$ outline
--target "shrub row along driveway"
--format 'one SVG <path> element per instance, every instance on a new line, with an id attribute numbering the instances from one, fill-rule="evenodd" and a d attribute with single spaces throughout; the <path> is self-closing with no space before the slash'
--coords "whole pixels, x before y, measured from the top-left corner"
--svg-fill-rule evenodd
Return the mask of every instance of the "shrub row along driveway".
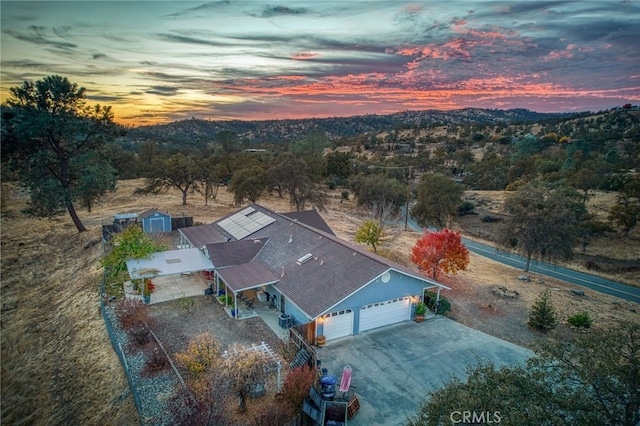
<path id="1" fill-rule="evenodd" d="M 344 365 L 350 365 L 353 370 L 351 383 L 360 402 L 360 411 L 349 421 L 349 425 L 373 426 L 402 425 L 413 415 L 425 399 L 427 392 L 443 386 L 454 375 L 461 379 L 465 379 L 466 367 L 480 361 L 492 361 L 496 366 L 522 363 L 533 355 L 532 351 L 467 327 L 447 318 L 439 317 L 422 323 L 406 322 L 331 342 L 317 350 L 318 357 L 330 375 L 336 376 L 339 382 Z M 460 411 L 464 411 L 466 407 L 460 407 Z"/>

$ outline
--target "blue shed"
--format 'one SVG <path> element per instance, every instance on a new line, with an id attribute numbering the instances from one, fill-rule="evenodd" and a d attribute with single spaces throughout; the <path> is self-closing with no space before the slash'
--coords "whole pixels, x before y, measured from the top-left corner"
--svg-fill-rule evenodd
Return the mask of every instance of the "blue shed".
<path id="1" fill-rule="evenodd" d="M 139 215 L 139 217 L 142 222 L 143 229 L 145 233 L 151 233 L 170 232 L 172 229 L 171 219 L 172 219 L 170 214 L 156 209 L 151 209 Z"/>

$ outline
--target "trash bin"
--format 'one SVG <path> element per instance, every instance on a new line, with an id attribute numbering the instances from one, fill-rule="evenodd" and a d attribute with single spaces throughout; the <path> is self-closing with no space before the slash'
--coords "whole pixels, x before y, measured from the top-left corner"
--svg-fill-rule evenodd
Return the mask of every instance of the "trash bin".
<path id="1" fill-rule="evenodd" d="M 286 314 L 280 314 L 279 317 L 279 323 L 280 327 L 285 328 L 287 328 L 289 321 L 290 317 L 291 319 L 290 315 Z"/>

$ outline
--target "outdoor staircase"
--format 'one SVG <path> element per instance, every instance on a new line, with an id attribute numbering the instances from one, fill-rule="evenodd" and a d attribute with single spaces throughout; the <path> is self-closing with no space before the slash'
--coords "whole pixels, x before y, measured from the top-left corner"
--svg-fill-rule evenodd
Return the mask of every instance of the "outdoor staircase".
<path id="1" fill-rule="evenodd" d="M 290 369 L 292 370 L 296 368 L 301 367 L 305 365 L 309 365 L 309 361 L 311 360 L 311 354 L 304 348 L 300 348 L 296 354 L 293 361 L 292 361 L 290 365 Z"/>

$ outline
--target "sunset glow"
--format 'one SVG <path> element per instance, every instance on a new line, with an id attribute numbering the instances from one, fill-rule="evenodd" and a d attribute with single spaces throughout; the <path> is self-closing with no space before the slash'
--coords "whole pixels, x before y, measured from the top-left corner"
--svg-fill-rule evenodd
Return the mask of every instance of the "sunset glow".
<path id="1" fill-rule="evenodd" d="M 539 1 L 413 1 L 274 2 L 225 0 L 200 3 L 171 1 L 109 2 L 96 1 L 74 2 L 1 1 L 1 100 L 7 100 L 9 87 L 57 73 L 86 88 L 90 102 L 113 106 L 117 122 L 134 126 L 194 118 L 216 120 L 280 119 L 390 113 L 408 109 L 501 108 L 526 108 L 543 112 L 601 110 L 629 103 L 640 104 L 640 1 L 543 2 Z"/>

